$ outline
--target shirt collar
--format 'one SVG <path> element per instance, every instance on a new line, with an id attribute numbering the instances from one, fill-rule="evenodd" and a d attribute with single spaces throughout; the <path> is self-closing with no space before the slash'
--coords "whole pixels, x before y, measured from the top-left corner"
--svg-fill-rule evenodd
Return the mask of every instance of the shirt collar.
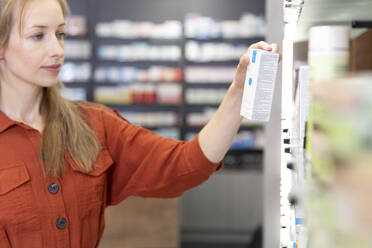
<path id="1" fill-rule="evenodd" d="M 0 112 L 0 133 L 4 132 L 7 129 L 12 126 L 16 124 L 16 122 L 12 120 L 1 111 Z"/>

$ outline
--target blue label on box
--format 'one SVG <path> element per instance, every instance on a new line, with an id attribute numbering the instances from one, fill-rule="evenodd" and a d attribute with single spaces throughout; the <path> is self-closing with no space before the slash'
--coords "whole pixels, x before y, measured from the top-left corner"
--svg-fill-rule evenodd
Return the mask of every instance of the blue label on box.
<path id="1" fill-rule="evenodd" d="M 249 85 L 252 85 L 252 78 L 249 78 Z"/>
<path id="2" fill-rule="evenodd" d="M 257 50 L 254 50 L 253 52 L 252 59 L 252 63 L 255 63 L 256 60 Z"/>

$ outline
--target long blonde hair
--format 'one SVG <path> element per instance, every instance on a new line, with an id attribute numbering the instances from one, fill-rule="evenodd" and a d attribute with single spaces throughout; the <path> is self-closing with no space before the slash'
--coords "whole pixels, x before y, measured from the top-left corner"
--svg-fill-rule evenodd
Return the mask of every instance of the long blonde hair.
<path id="1" fill-rule="evenodd" d="M 93 169 L 93 165 L 101 149 L 101 147 L 97 137 L 89 126 L 89 120 L 80 109 L 81 104 L 70 101 L 62 97 L 58 85 L 46 88 L 43 88 L 43 98 L 41 104 L 42 113 L 44 124 L 40 146 L 40 161 L 42 161 L 44 172 L 48 175 L 56 177 L 60 176 L 64 169 L 66 156 L 70 155 L 74 160 L 83 170 L 88 172 Z M 28 0 L 0 0 L 0 50 L 6 48 L 9 38 L 11 29 L 14 24 L 15 13 L 19 9 L 23 14 L 23 10 Z M 65 0 L 56 0 L 60 5 L 65 17 L 70 14 L 69 6 Z"/>

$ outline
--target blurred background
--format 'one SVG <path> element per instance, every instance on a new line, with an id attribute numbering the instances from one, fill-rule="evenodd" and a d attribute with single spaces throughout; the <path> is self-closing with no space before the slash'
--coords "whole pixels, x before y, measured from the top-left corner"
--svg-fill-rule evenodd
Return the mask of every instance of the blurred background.
<path id="1" fill-rule="evenodd" d="M 284 26 L 283 21 L 283 0 L 191 0 L 187 1 L 159 0 L 68 0 L 73 14 L 68 21 L 68 36 L 65 42 L 66 60 L 60 75 L 66 87 L 63 91 L 66 98 L 85 100 L 101 103 L 118 110 L 127 119 L 134 124 L 148 128 L 163 136 L 184 140 L 191 140 L 214 114 L 233 78 L 239 59 L 251 44 L 261 40 L 282 44 Z M 288 222 L 281 222 L 281 186 L 282 178 L 280 162 L 284 152 L 281 148 L 281 70 L 279 70 L 272 109 L 271 122 L 264 124 L 244 121 L 224 161 L 224 169 L 211 177 L 207 182 L 176 199 L 157 199 L 132 197 L 117 206 L 108 208 L 106 214 L 106 228 L 100 247 L 149 248 L 221 248 L 324 247 L 319 245 L 332 243 L 313 241 L 313 247 L 308 241 L 300 243 L 299 239 L 307 240 L 308 226 L 295 218 Z M 305 98 L 310 102 L 311 89 L 305 85 L 341 80 L 371 82 L 371 76 L 360 76 L 361 72 L 372 70 L 371 0 L 309 0 L 304 3 L 296 34 L 293 38 L 293 77 L 296 84 L 293 101 L 296 110 L 294 122 L 299 124 L 295 133 L 306 134 L 308 140 L 312 139 L 308 132 L 314 124 L 318 127 L 323 123 L 312 122 L 299 113 L 310 106 L 301 105 Z M 323 185 L 323 178 L 336 178 L 325 169 L 312 177 L 313 171 L 308 171 L 309 179 L 300 174 L 304 181 L 291 180 L 291 187 L 295 190 L 298 184 Z M 301 162 L 303 170 L 311 168 L 311 153 L 322 145 L 309 146 L 293 157 L 306 156 Z M 308 205 L 315 208 L 302 207 L 301 216 L 318 216 L 326 208 L 329 195 L 325 194 L 325 205 Z M 327 88 L 326 94 L 345 94 L 346 90 L 335 85 Z M 313 26 L 332 26 L 322 33 L 310 32 Z M 342 128 L 336 135 L 341 138 L 335 142 L 348 143 L 349 136 L 343 136 Z M 319 202 L 303 192 L 298 198 L 302 201 Z M 290 240 L 283 241 L 283 228 L 291 229 Z M 334 34 L 333 26 L 347 27 L 347 31 Z M 326 188 L 309 186 L 315 192 L 326 192 Z M 310 111 L 314 120 L 319 120 L 319 112 Z M 342 180 L 351 184 L 358 181 L 361 170 L 352 181 Z M 313 230 L 324 223 L 313 221 Z M 330 104 L 319 96 L 318 104 Z M 298 166 L 291 174 L 297 176 L 299 172 Z M 314 232 L 314 240 L 323 238 Z M 349 119 L 350 114 L 336 119 Z M 337 181 L 327 180 L 331 186 Z M 370 105 L 366 105 L 366 110 L 372 110 Z M 336 219 L 346 215 L 342 212 Z M 314 209 L 304 214 L 305 209 Z M 345 169 L 341 175 L 348 175 Z M 328 233 L 326 228 L 320 233 Z M 354 160 L 361 158 L 359 153 Z M 320 133 L 314 132 L 314 138 Z M 325 236 L 332 237 L 331 232 Z"/>

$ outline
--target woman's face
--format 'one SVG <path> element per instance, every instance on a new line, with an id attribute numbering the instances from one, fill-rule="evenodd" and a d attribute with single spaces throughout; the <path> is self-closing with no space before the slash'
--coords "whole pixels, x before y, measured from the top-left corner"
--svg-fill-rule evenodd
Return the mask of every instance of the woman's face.
<path id="1" fill-rule="evenodd" d="M 2 78 L 12 84 L 19 82 L 31 84 L 36 86 L 49 87 L 55 85 L 58 81 L 58 75 L 64 60 L 64 49 L 65 23 L 63 13 L 59 3 L 55 0 L 35 0 L 26 4 L 23 15 L 22 30 L 20 30 L 20 13 L 14 13 L 15 21 L 11 31 L 8 43 L 2 54 L 2 62 L 0 59 Z"/>

